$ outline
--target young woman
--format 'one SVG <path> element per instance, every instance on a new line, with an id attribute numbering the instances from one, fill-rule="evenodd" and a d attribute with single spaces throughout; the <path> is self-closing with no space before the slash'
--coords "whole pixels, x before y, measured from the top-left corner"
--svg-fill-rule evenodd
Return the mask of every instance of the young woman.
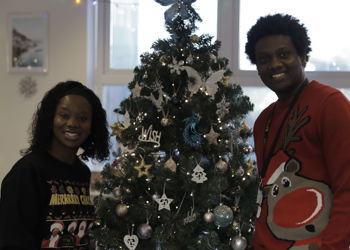
<path id="1" fill-rule="evenodd" d="M 0 250 L 57 248 L 62 249 L 88 249 L 88 241 L 80 242 L 78 247 L 75 240 L 68 240 L 65 236 L 70 228 L 69 226 L 73 221 L 79 226 L 82 222 L 91 223 L 94 219 L 94 209 L 89 197 L 90 171 L 81 159 L 93 158 L 101 161 L 107 158 L 109 154 L 109 135 L 105 112 L 98 97 L 89 89 L 79 82 L 69 81 L 59 83 L 46 93 L 33 117 L 31 131 L 30 146 L 24 153 L 23 157 L 14 165 L 2 182 L 0 205 Z M 69 233 L 78 234 L 78 229 Z M 77 155 L 79 148 L 83 153 Z"/>

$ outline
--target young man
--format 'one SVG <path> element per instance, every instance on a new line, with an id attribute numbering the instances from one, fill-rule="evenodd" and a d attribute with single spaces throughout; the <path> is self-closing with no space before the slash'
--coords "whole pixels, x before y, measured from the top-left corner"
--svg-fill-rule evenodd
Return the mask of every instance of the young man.
<path id="1" fill-rule="evenodd" d="M 254 136 L 258 167 L 262 180 L 263 199 L 256 223 L 256 229 L 252 246 L 254 250 L 266 249 L 271 250 L 296 249 L 331 249 L 336 250 L 349 249 L 350 241 L 350 133 L 348 128 L 350 124 L 350 102 L 340 91 L 316 81 L 307 81 L 304 70 L 311 50 L 306 28 L 295 18 L 289 15 L 276 14 L 261 17 L 248 33 L 247 37 L 246 52 L 251 62 L 257 66 L 258 74 L 265 85 L 277 94 L 278 100 L 266 108 L 257 119 L 254 126 Z"/>

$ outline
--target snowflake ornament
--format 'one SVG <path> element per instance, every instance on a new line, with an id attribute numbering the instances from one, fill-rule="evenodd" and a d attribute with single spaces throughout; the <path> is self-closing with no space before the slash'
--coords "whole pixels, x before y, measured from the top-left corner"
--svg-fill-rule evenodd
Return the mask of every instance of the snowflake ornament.
<path id="1" fill-rule="evenodd" d="M 170 72 L 172 73 L 176 72 L 177 75 L 180 75 L 182 70 L 184 70 L 184 61 L 182 60 L 181 59 L 178 63 L 174 57 L 172 60 L 172 63 L 174 64 L 169 64 L 168 67 L 170 68 Z"/>
<path id="2" fill-rule="evenodd" d="M 217 114 L 220 119 L 224 118 L 225 115 L 229 113 L 229 109 L 230 103 L 226 101 L 226 99 L 223 95 L 223 99 L 220 102 L 216 104 L 217 108 L 216 114 Z"/>

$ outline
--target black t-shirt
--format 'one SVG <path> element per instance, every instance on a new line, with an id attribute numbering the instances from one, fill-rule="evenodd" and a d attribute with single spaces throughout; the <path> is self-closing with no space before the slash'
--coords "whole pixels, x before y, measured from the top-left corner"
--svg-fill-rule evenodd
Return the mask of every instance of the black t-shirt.
<path id="1" fill-rule="evenodd" d="M 94 208 L 90 200 L 89 186 L 91 173 L 88 167 L 81 161 L 77 158 L 74 164 L 70 165 L 56 159 L 47 153 L 32 152 L 20 159 L 13 167 L 3 180 L 1 188 L 0 207 L 0 249 L 43 249 L 47 248 L 78 249 L 88 249 L 88 240 L 86 240 L 88 232 L 94 221 Z"/>

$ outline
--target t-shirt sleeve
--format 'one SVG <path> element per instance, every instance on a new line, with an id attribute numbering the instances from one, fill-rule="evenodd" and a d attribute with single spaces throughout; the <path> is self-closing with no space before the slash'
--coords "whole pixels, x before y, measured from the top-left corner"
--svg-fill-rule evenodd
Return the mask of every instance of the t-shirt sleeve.
<path id="1" fill-rule="evenodd" d="M 322 234 L 322 250 L 339 249 L 348 249 L 350 244 L 350 228 L 349 224 L 350 220 L 350 151 L 350 105 L 348 99 L 338 91 L 330 96 L 326 101 L 320 117 L 321 131 L 323 138 L 322 147 L 328 168 L 328 172 L 330 179 L 331 188 L 334 194 L 332 204 L 330 219 L 327 227 Z"/>
<path id="2" fill-rule="evenodd" d="M 1 188 L 0 211 L 0 249 L 38 249 L 38 237 L 40 228 L 39 215 L 42 208 L 40 208 L 40 194 L 38 178 L 32 166 L 25 164 L 17 163 L 3 180 Z"/>

